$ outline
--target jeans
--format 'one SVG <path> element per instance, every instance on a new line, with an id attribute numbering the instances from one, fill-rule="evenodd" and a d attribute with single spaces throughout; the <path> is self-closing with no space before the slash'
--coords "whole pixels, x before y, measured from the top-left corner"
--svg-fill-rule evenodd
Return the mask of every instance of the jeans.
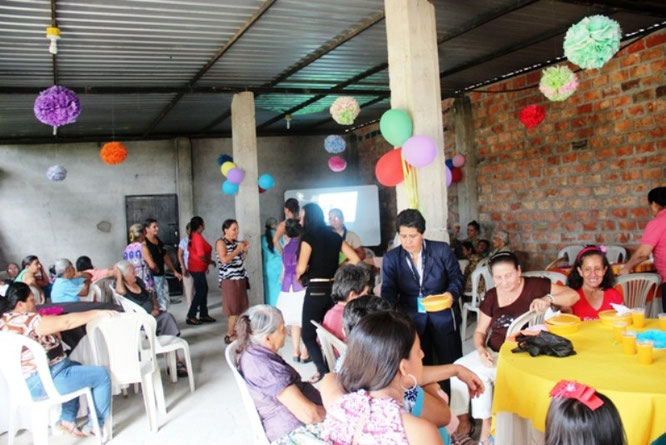
<path id="1" fill-rule="evenodd" d="M 99 424 L 101 429 L 110 412 L 111 394 L 111 381 L 107 369 L 100 366 L 86 366 L 67 358 L 49 368 L 56 389 L 63 395 L 87 387 L 91 387 L 93 400 Z M 75 422 L 79 407 L 79 397 L 62 404 L 61 421 Z M 31 395 L 36 399 L 46 396 L 43 386 L 38 374 L 36 372 L 26 379 Z M 89 420 L 89 425 L 93 424 Z"/>
<path id="2" fill-rule="evenodd" d="M 317 371 L 322 375 L 328 372 L 328 368 L 324 360 L 322 352 L 317 342 L 316 327 L 309 321 L 313 320 L 319 323 L 322 322 L 326 313 L 334 304 L 331 296 L 332 282 L 309 282 L 304 299 L 302 317 L 302 338 L 310 356 L 317 368 Z"/>
<path id="3" fill-rule="evenodd" d="M 200 317 L 208 317 L 207 299 L 208 291 L 208 286 L 205 272 L 190 272 L 194 282 L 194 295 L 187 316 L 189 318 L 196 318 L 198 310 Z"/>
<path id="4" fill-rule="evenodd" d="M 170 302 L 169 298 L 169 290 L 167 280 L 165 275 L 160 276 L 154 276 L 154 286 L 157 296 L 158 304 L 161 311 L 167 311 Z"/>

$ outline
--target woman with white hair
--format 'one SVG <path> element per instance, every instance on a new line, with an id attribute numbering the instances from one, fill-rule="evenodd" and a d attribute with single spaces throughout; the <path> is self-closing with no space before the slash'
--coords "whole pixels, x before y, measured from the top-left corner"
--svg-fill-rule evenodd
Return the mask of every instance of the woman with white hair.
<path id="1" fill-rule="evenodd" d="M 288 443 L 288 434 L 303 425 L 319 423 L 324 419 L 326 413 L 318 390 L 311 384 L 302 381 L 298 372 L 286 362 L 278 353 L 284 344 L 286 335 L 283 317 L 279 309 L 268 305 L 257 305 L 250 308 L 239 317 L 236 326 L 238 362 L 238 370 L 246 382 L 262 422 L 267 437 L 271 442 Z"/>
<path id="2" fill-rule="evenodd" d="M 503 251 L 510 252 L 513 250 L 509 247 L 509 236 L 507 232 L 503 230 L 499 230 L 494 233 L 491 241 L 492 243 L 492 250 L 489 252 L 488 257 L 491 257 L 496 254 Z"/>
<path id="3" fill-rule="evenodd" d="M 78 302 L 80 296 L 88 296 L 91 276 L 84 272 L 77 272 L 70 260 L 62 258 L 55 261 L 55 272 L 56 278 L 51 291 L 51 299 L 53 303 L 61 303 Z"/>

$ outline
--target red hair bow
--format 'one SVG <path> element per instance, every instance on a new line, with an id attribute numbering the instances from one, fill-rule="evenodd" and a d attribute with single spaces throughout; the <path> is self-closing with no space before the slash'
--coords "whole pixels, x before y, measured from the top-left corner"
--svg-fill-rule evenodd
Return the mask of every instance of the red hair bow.
<path id="1" fill-rule="evenodd" d="M 593 411 L 602 406 L 604 402 L 596 395 L 595 389 L 575 381 L 571 381 L 561 380 L 550 392 L 550 396 L 554 398 L 560 398 L 575 399 L 582 403 Z"/>

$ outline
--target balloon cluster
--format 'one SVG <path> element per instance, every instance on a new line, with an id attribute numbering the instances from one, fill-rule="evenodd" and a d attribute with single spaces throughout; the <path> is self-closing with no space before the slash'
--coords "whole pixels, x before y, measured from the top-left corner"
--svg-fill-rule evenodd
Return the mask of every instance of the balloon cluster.
<path id="1" fill-rule="evenodd" d="M 245 174 L 233 161 L 232 159 L 228 160 L 220 158 L 217 160 L 224 160 L 220 167 L 221 172 L 226 178 L 222 185 L 222 192 L 227 195 L 233 195 L 237 193 L 239 188 L 239 184 L 243 181 Z"/>
<path id="2" fill-rule="evenodd" d="M 464 155 L 460 154 L 456 154 L 454 157 L 445 161 L 446 169 L 446 184 L 448 188 L 452 183 L 457 183 L 463 180 L 463 175 L 462 168 L 466 161 Z"/>

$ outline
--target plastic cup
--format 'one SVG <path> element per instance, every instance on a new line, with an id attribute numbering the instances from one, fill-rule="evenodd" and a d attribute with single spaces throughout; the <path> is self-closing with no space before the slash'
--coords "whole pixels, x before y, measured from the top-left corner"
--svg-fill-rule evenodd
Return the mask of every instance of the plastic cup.
<path id="1" fill-rule="evenodd" d="M 618 344 L 622 342 L 622 333 L 626 330 L 627 326 L 627 322 L 625 321 L 617 321 L 613 323 L 613 333 L 615 340 Z"/>
<path id="2" fill-rule="evenodd" d="M 626 331 L 622 333 L 622 346 L 624 354 L 632 355 L 637 353 L 636 342 L 636 332 L 632 331 Z"/>
<path id="3" fill-rule="evenodd" d="M 665 331 L 666 331 L 666 313 L 660 313 L 659 315 L 658 313 L 659 329 Z"/>
<path id="4" fill-rule="evenodd" d="M 647 365 L 651 364 L 653 360 L 653 342 L 649 340 L 642 340 L 637 342 L 637 346 L 638 360 L 640 364 Z"/>
<path id="5" fill-rule="evenodd" d="M 637 328 L 641 328 L 644 327 L 645 323 L 645 309 L 643 308 L 634 308 L 631 313 L 633 325 Z"/>

